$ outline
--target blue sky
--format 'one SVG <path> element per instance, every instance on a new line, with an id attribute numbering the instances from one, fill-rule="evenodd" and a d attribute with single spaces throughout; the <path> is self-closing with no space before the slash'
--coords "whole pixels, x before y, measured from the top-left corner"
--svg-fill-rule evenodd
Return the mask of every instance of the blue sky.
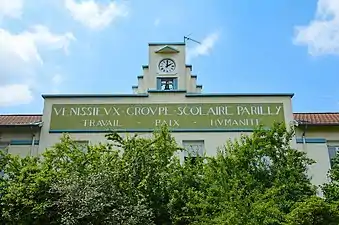
<path id="1" fill-rule="evenodd" d="M 141 65 L 148 63 L 148 42 L 182 42 L 184 35 L 192 33 L 191 37 L 204 43 L 204 48 L 189 61 L 193 66 L 193 73 L 198 75 L 198 83 L 203 84 L 205 93 L 213 92 L 234 93 L 264 93 L 282 92 L 295 93 L 293 100 L 293 112 L 339 111 L 339 94 L 337 86 L 339 79 L 339 0 L 276 0 L 272 1 L 234 0 L 174 0 L 170 1 L 156 0 L 139 1 L 133 0 L 110 1 L 106 0 L 10 0 L 0 0 L 0 113 L 41 113 L 43 108 L 42 93 L 131 93 L 131 86 L 137 84 L 137 76 L 142 74 Z M 187 47 L 193 52 L 198 47 L 191 42 Z"/>

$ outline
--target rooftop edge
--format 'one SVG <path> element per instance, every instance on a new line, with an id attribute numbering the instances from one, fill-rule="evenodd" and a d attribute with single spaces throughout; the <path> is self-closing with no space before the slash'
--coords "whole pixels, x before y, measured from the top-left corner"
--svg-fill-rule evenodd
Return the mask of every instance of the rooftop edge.
<path id="1" fill-rule="evenodd" d="M 183 42 L 170 42 L 168 43 L 160 42 L 158 43 L 148 43 L 149 46 L 155 46 L 170 45 L 187 45 Z"/>
<path id="2" fill-rule="evenodd" d="M 146 94 L 42 94 L 42 96 L 44 99 L 49 98 L 102 98 L 119 97 L 147 97 L 150 95 Z"/>
<path id="3" fill-rule="evenodd" d="M 266 97 L 282 96 L 293 97 L 295 93 L 186 93 L 185 96 L 188 97 L 261 97 L 268 96 Z M 100 98 L 121 97 L 147 97 L 150 95 L 148 94 L 42 94 L 43 99 L 50 98 Z M 168 91 L 152 90 L 147 91 L 150 92 L 154 92 L 159 93 L 161 92 L 168 93 Z M 174 92 L 178 92 L 183 93 L 187 91 L 180 90 L 178 91 L 171 91 Z"/>

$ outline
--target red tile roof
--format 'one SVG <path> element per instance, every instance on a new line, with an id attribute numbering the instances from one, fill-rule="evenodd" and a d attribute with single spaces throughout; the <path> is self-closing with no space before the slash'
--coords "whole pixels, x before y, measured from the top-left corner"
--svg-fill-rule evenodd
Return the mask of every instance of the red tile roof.
<path id="1" fill-rule="evenodd" d="M 294 119 L 298 121 L 300 123 L 306 123 L 310 125 L 339 125 L 339 112 L 335 112 L 337 113 L 294 113 Z M 42 118 L 42 114 L 31 114 L 27 115 L 21 114 L 17 114 L 19 115 L 0 115 L 0 126 L 11 126 L 24 125 L 28 125 L 35 122 L 41 122 Z"/>
<path id="2" fill-rule="evenodd" d="M 19 114 L 15 115 L 0 115 L 0 126 L 16 126 L 25 125 L 29 125 L 36 122 L 41 122 L 42 118 L 42 115 L 40 114 L 28 114 L 30 115 L 24 114 Z"/>
<path id="3" fill-rule="evenodd" d="M 294 113 L 294 119 L 302 124 L 303 123 L 313 125 L 339 125 L 339 112 L 331 112 L 327 113 Z"/>

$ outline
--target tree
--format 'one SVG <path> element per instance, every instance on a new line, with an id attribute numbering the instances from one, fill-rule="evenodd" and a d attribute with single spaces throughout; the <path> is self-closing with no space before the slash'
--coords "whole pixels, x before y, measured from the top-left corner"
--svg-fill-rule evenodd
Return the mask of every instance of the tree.
<path id="1" fill-rule="evenodd" d="M 4 191 L 1 197 L 2 211 L 2 220 L 7 224 L 84 224 L 127 224 L 151 224 L 152 215 L 150 210 L 141 202 L 131 202 L 126 194 L 117 187 L 117 183 L 112 183 L 116 170 L 109 170 L 116 168 L 115 163 L 119 163 L 119 151 L 114 149 L 108 144 L 88 147 L 86 151 L 75 144 L 66 134 L 57 145 L 43 153 L 43 157 L 30 157 L 20 158 L 16 156 L 7 155 L 1 160 L 6 176 L 0 180 L 0 184 Z"/>
<path id="2" fill-rule="evenodd" d="M 299 202 L 295 204 L 295 208 L 287 215 L 287 224 L 290 225 L 335 225 L 339 224 L 339 205 L 330 204 L 320 197 L 312 196 L 303 202 Z"/>
<path id="3" fill-rule="evenodd" d="M 214 223 L 227 224 L 281 224 L 285 221 L 285 217 L 292 209 L 295 203 L 304 200 L 311 196 L 315 195 L 315 189 L 306 173 L 308 165 L 314 162 L 307 158 L 305 153 L 292 148 L 290 144 L 294 134 L 292 128 L 288 131 L 283 124 L 276 124 L 269 131 L 259 127 L 251 136 L 242 136 L 239 140 L 227 142 L 224 148 L 219 151 L 216 157 L 211 157 L 205 167 L 205 178 L 207 183 L 212 183 L 208 189 L 207 205 L 215 204 L 213 212 L 215 216 Z"/>
<path id="4" fill-rule="evenodd" d="M 332 167 L 329 172 L 328 176 L 330 180 L 330 182 L 323 185 L 322 188 L 323 191 L 326 198 L 327 202 L 332 202 L 330 203 L 337 202 L 338 205 L 339 203 L 339 154 L 336 154 L 336 156 L 333 160 L 332 163 Z"/>
<path id="5" fill-rule="evenodd" d="M 202 179 L 203 167 L 203 157 L 198 157 L 193 165 L 191 155 L 189 155 L 187 161 L 181 162 L 177 152 L 184 151 L 176 142 L 166 127 L 157 130 L 151 138 L 144 138 L 136 136 L 128 137 L 124 139 L 116 133 L 107 135 L 108 140 L 112 141 L 114 146 L 119 148 L 122 152 L 119 164 L 115 163 L 119 175 L 118 182 L 121 188 L 127 192 L 130 199 L 135 199 L 135 201 L 143 200 L 153 212 L 155 224 L 188 224 L 193 221 L 197 213 L 196 209 L 189 204 L 190 200 L 199 198 L 199 193 L 203 187 Z"/>
<path id="6" fill-rule="evenodd" d="M 48 223 L 55 213 L 52 206 L 53 202 L 53 197 L 48 193 L 49 189 L 49 185 L 52 179 L 52 174 L 42 169 L 40 159 L 35 157 L 28 157 L 22 158 L 8 154 L 1 157 L 1 166 L 4 170 L 5 176 L 0 178 L 1 198 L 0 204 L 2 205 L 1 212 L 2 210 L 2 219 L 5 224 L 43 224 Z"/>
<path id="7" fill-rule="evenodd" d="M 78 176 L 71 176 L 64 180 L 54 184 L 52 187 L 52 192 L 56 192 L 60 197 L 55 203 L 59 212 L 61 224 L 66 224 L 70 225 L 77 224 L 116 224 L 125 224 L 134 225 L 153 224 L 152 218 L 153 220 L 152 212 L 142 201 L 137 204 L 133 204 L 129 197 L 116 186 L 115 182 L 110 175 L 103 172 L 93 173 L 88 176 L 82 176 L 82 174 L 78 174 Z"/>
<path id="8" fill-rule="evenodd" d="M 9 155 L 2 157 L 0 162 L 5 171 L 6 176 L 0 180 L 2 192 L 0 199 L 2 206 L 2 220 L 7 224 L 128 224 L 182 225 L 195 224 L 203 225 L 211 224 L 236 225 L 240 224 L 287 225 L 297 225 L 317 224 L 337 222 L 337 205 L 325 201 L 317 197 L 315 189 L 306 173 L 313 160 L 307 158 L 305 153 L 292 148 L 290 144 L 294 135 L 292 129 L 288 129 L 282 124 L 276 124 L 269 130 L 260 127 L 251 134 L 232 141 L 225 142 L 225 146 L 219 149 L 216 156 L 199 156 L 194 160 L 189 156 L 188 160 L 181 161 L 177 153 L 185 150 L 180 148 L 165 126 L 149 137 L 131 136 L 123 137 L 114 132 L 107 135 L 107 143 L 79 148 L 68 135 L 64 136 L 59 143 L 44 152 L 42 157 L 31 157 L 21 158 Z"/>

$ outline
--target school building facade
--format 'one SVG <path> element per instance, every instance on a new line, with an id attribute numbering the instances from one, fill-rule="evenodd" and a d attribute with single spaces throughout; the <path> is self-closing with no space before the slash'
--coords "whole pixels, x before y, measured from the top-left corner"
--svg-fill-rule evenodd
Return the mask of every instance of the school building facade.
<path id="1" fill-rule="evenodd" d="M 339 150 L 339 113 L 293 113 L 291 100 L 294 94 L 288 93 L 276 93 L 210 94 L 202 92 L 202 85 L 197 83 L 197 76 L 192 73 L 192 66 L 186 64 L 185 43 L 150 43 L 149 48 L 149 64 L 142 66 L 143 74 L 137 77 L 137 85 L 132 86 L 132 94 L 47 94 L 42 96 L 44 100 L 44 108 L 42 114 L 32 115 L 0 115 L 0 148 L 7 148 L 9 153 L 17 154 L 22 156 L 31 155 L 38 155 L 59 141 L 63 133 L 69 133 L 76 141 L 94 144 L 106 141 L 104 135 L 110 130 L 115 130 L 124 134 L 132 134 L 149 135 L 155 128 L 165 124 L 169 126 L 176 141 L 185 148 L 212 155 L 229 139 L 239 138 L 243 134 L 249 134 L 259 123 L 269 127 L 276 121 L 294 124 L 296 129 L 296 135 L 293 144 L 298 149 L 305 152 L 317 162 L 309 170 L 314 184 L 319 185 L 327 181 L 327 173 L 331 166 L 330 160 Z"/>

